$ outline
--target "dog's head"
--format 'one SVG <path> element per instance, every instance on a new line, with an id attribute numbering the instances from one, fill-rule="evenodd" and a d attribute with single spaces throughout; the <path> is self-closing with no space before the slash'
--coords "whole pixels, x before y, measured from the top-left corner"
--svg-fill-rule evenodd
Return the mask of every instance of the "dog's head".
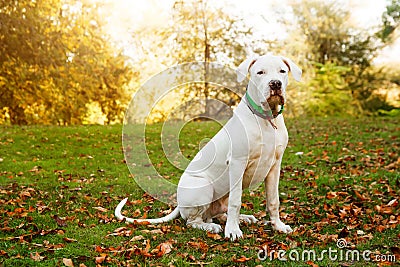
<path id="1" fill-rule="evenodd" d="M 248 72 L 250 75 L 250 80 L 248 86 L 252 98 L 263 107 L 264 111 L 270 109 L 274 112 L 279 111 L 279 106 L 285 104 L 286 100 L 286 89 L 288 82 L 288 74 L 290 71 L 296 81 L 300 81 L 302 73 L 301 69 L 291 60 L 285 57 L 279 56 L 266 55 L 262 56 L 249 58 L 240 64 L 237 70 L 237 78 L 238 82 L 242 82 L 246 77 Z"/>

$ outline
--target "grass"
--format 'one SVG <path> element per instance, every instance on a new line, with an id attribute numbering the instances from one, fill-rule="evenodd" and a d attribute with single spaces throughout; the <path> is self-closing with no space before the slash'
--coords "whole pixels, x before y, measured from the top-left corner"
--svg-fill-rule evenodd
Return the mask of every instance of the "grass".
<path id="1" fill-rule="evenodd" d="M 173 184 L 177 182 L 188 159 L 193 158 L 201 143 L 212 137 L 220 127 L 210 122 L 196 122 L 186 125 L 180 133 L 178 147 L 185 157 L 180 156 L 173 144 L 177 132 L 172 125 L 163 130 L 161 125 L 153 125 L 146 128 L 146 146 L 150 161 L 137 151 L 143 140 L 141 134 L 143 127 L 134 126 L 125 133 L 130 141 L 127 161 L 138 163 L 130 166 L 132 174 L 128 170 L 121 145 L 122 126 L 93 126 L 59 127 L 52 126 L 0 127 L 0 247 L 0 264 L 4 266 L 72 266 L 71 262 L 76 266 L 174 265 L 251 266 L 263 265 L 284 266 L 350 266 L 372 266 L 396 263 L 377 261 L 378 255 L 399 255 L 400 231 L 399 197 L 400 193 L 399 160 L 399 131 L 398 118 L 368 118 L 356 119 L 323 118 L 302 120 L 287 119 L 290 141 L 284 157 L 280 186 L 281 212 L 282 219 L 296 229 L 292 235 L 285 235 L 273 232 L 270 226 L 261 224 L 242 226 L 245 238 L 235 242 L 226 241 L 222 235 L 214 235 L 186 227 L 182 218 L 160 225 L 127 225 L 114 219 L 113 212 L 118 202 L 127 196 L 130 200 L 124 210 L 131 217 L 158 217 L 173 207 L 156 200 L 142 191 L 131 178 L 150 178 L 156 173 L 151 166 Z M 328 249 L 337 249 L 336 239 L 344 237 L 350 248 L 361 251 L 370 250 L 374 260 L 355 262 L 346 259 L 331 261 L 326 257 L 320 260 L 300 261 L 258 260 L 257 254 L 261 248 L 286 251 L 286 257 L 311 248 L 318 253 Z M 242 213 L 255 214 L 261 221 L 267 219 L 263 189 L 260 187 L 252 191 L 247 190 L 243 197 Z M 160 134 L 163 131 L 164 144 L 169 156 L 164 155 Z"/>

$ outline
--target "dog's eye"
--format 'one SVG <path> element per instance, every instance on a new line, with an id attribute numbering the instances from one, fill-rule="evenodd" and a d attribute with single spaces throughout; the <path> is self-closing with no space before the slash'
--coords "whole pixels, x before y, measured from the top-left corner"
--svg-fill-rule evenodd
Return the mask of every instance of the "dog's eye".
<path id="1" fill-rule="evenodd" d="M 287 72 L 285 70 L 281 69 L 280 72 L 281 73 L 283 74 Z"/>
<path id="2" fill-rule="evenodd" d="M 257 74 L 260 75 L 265 74 L 265 71 L 258 71 Z"/>

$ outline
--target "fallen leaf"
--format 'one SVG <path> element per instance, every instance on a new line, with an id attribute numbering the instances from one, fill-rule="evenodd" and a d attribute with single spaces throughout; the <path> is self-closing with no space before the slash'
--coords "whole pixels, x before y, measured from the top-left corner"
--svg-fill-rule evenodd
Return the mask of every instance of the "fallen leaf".
<path id="1" fill-rule="evenodd" d="M 68 243 L 77 242 L 77 240 L 75 239 L 70 238 L 66 237 L 64 237 L 63 240 Z"/>
<path id="2" fill-rule="evenodd" d="M 40 261 L 44 259 L 44 256 L 39 256 L 41 255 L 37 252 L 33 253 L 35 254 L 31 253 L 30 254 L 30 258 L 34 260 L 35 261 Z"/>
<path id="3" fill-rule="evenodd" d="M 63 264 L 66 266 L 71 267 L 75 266 L 73 264 L 73 261 L 72 260 L 67 258 L 63 258 Z"/>
<path id="4" fill-rule="evenodd" d="M 108 209 L 98 206 L 99 207 L 94 207 L 92 208 L 102 212 L 108 212 Z"/>
<path id="5" fill-rule="evenodd" d="M 387 205 L 388 206 L 392 206 L 396 207 L 398 204 L 399 203 L 397 199 L 394 199 L 390 201 Z"/>
<path id="6" fill-rule="evenodd" d="M 158 229 L 150 230 L 145 229 L 140 232 L 145 233 L 149 233 L 154 235 L 155 234 L 164 234 L 161 229 Z"/>
<path id="7" fill-rule="evenodd" d="M 327 199 L 331 199 L 336 198 L 338 194 L 336 193 L 338 192 L 328 192 L 326 196 Z"/>
<path id="8" fill-rule="evenodd" d="M 346 228 L 348 227 L 344 227 L 340 232 L 338 236 L 339 239 L 345 238 L 350 235 L 348 234 L 350 233 L 348 229 Z"/>
<path id="9" fill-rule="evenodd" d="M 243 255 L 241 255 L 241 257 L 237 259 L 236 260 L 236 256 L 233 257 L 233 261 L 236 262 L 240 263 L 248 261 L 252 259 L 250 256 L 250 258 L 246 257 Z"/>
<path id="10" fill-rule="evenodd" d="M 56 222 L 58 226 L 62 227 L 66 227 L 67 225 L 67 224 L 66 220 L 61 218 L 57 215 L 54 215 L 53 218 Z"/>
<path id="11" fill-rule="evenodd" d="M 314 267 L 318 267 L 318 265 L 311 261 L 307 261 L 306 264 L 311 266 Z"/>
<path id="12" fill-rule="evenodd" d="M 223 238 L 218 234 L 216 233 L 213 233 L 207 232 L 207 236 L 210 238 L 214 239 L 215 240 L 219 240 Z"/>
<path id="13" fill-rule="evenodd" d="M 106 258 L 106 255 L 102 256 L 100 256 L 95 258 L 95 260 L 96 264 L 100 264 L 104 262 Z"/>
<path id="14" fill-rule="evenodd" d="M 366 199 L 362 194 L 355 190 L 354 191 L 354 192 L 357 198 L 361 200 L 362 201 L 366 200 Z"/>
<path id="15" fill-rule="evenodd" d="M 196 259 L 193 255 L 189 255 L 187 256 L 188 260 L 195 262 L 196 260 Z"/>
<path id="16" fill-rule="evenodd" d="M 137 235 L 139 236 L 135 236 L 129 240 L 131 241 L 129 242 L 139 241 L 144 239 L 145 238 L 141 235 Z"/>
<path id="17" fill-rule="evenodd" d="M 196 242 L 192 241 L 191 241 L 187 243 L 189 244 L 188 245 L 194 248 L 198 249 L 203 252 L 207 252 L 209 248 L 207 244 L 205 242 L 201 241 Z"/>
<path id="18" fill-rule="evenodd" d="M 376 229 L 378 232 L 382 232 L 387 228 L 383 225 L 378 225 L 376 228 Z"/>
<path id="19" fill-rule="evenodd" d="M 163 242 L 165 243 L 161 243 L 158 247 L 159 251 L 156 256 L 159 257 L 160 257 L 171 252 L 172 250 L 172 243 L 170 242 Z"/>
<path id="20" fill-rule="evenodd" d="M 398 247 L 390 247 L 391 252 L 395 255 L 396 259 L 400 259 L 400 248 Z"/>

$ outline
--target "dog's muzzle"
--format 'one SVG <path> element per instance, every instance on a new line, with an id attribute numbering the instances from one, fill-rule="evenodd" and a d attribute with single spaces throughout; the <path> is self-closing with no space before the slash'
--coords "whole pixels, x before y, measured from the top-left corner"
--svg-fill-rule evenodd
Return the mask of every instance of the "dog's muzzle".
<path id="1" fill-rule="evenodd" d="M 276 95 L 282 95 L 282 89 L 281 91 L 282 83 L 282 82 L 278 80 L 271 80 L 268 85 L 269 85 L 270 89 L 271 96 Z"/>
<path id="2" fill-rule="evenodd" d="M 282 94 L 282 82 L 278 80 L 271 80 L 268 85 L 270 88 L 270 95 L 267 101 L 261 103 L 265 108 L 266 109 L 271 109 L 272 112 L 274 116 L 277 115 L 280 109 L 279 106 L 283 106 L 285 103 L 284 98 Z"/>

